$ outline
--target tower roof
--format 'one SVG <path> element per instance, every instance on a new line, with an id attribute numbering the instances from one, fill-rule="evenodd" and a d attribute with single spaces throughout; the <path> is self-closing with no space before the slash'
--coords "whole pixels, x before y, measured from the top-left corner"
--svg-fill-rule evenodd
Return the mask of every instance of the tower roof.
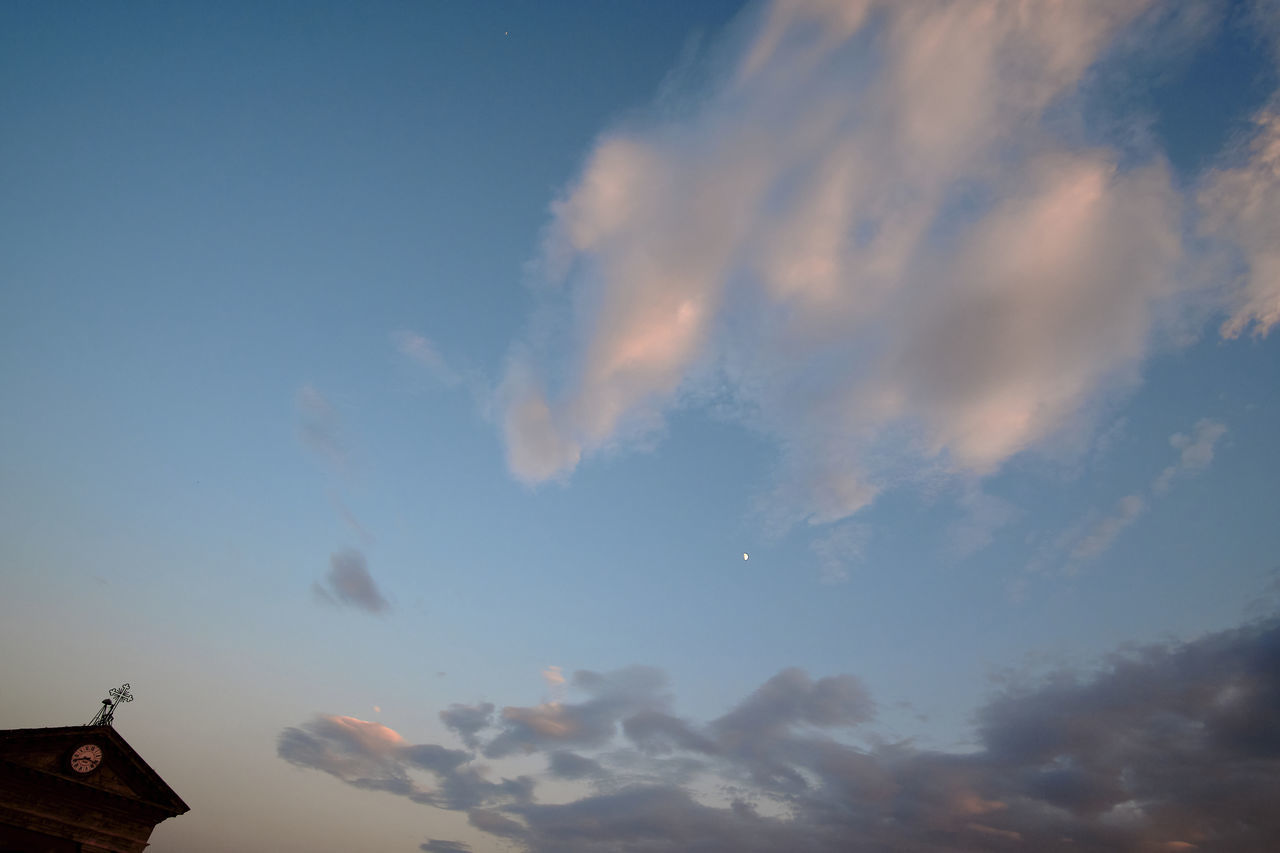
<path id="1" fill-rule="evenodd" d="M 150 765 L 136 752 L 116 729 L 108 725 L 0 730 L 0 761 L 26 772 L 56 776 L 63 780 L 150 805 L 169 816 L 177 816 L 189 811 L 189 807 Z M 110 775 L 96 775 L 77 780 L 71 777 L 63 769 L 60 756 L 84 743 L 95 743 L 104 751 L 105 765 L 111 768 Z"/>

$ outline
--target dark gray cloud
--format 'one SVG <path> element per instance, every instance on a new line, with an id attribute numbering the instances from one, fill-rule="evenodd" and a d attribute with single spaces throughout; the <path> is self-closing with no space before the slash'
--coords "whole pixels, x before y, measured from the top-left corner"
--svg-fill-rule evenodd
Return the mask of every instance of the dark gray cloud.
<path id="1" fill-rule="evenodd" d="M 477 747 L 478 741 L 477 734 L 492 725 L 494 705 L 490 703 L 483 703 L 473 706 L 454 704 L 438 714 L 445 726 L 457 733 L 465 745 L 473 749 Z"/>
<path id="2" fill-rule="evenodd" d="M 497 758 L 515 753 L 566 747 L 602 747 L 612 740 L 619 724 L 624 718 L 639 712 L 666 708 L 669 699 L 663 691 L 666 683 L 665 675 L 652 667 L 634 666 L 606 674 L 582 670 L 574 672 L 572 686 L 590 697 L 578 704 L 552 702 L 530 707 L 508 707 L 503 709 L 501 732 L 484 747 L 486 757 Z"/>
<path id="3" fill-rule="evenodd" d="M 531 799 L 535 780 L 525 776 L 493 782 L 487 779 L 487 768 L 474 762 L 472 753 L 432 744 L 407 744 L 396 731 L 377 723 L 343 716 L 320 715 L 302 726 L 286 728 L 277 738 L 277 753 L 280 758 L 301 767 L 321 770 L 357 788 L 384 791 L 406 797 L 415 802 L 453 810 L 467 810 L 494 803 L 523 804 Z M 434 776 L 435 785 L 425 786 L 414 776 L 418 770 Z"/>
<path id="4" fill-rule="evenodd" d="M 979 748 L 963 754 L 921 749 L 907 742 L 857 747 L 840 733 L 871 720 L 875 705 L 860 681 L 847 675 L 813 679 L 800 669 L 784 669 L 718 719 L 702 724 L 672 715 L 660 672 L 639 667 L 606 674 L 579 672 L 572 680 L 586 701 L 504 709 L 498 729 L 486 740 L 477 725 L 454 729 L 474 740 L 471 753 L 434 745 L 409 745 L 376 723 L 324 717 L 280 735 L 279 755 L 296 764 L 323 770 L 356 787 L 397 793 L 423 803 L 467 812 L 471 825 L 534 853 L 648 853 L 758 851 L 956 853 L 997 850 L 1252 853 L 1280 847 L 1280 616 L 1180 644 L 1157 645 L 1110 659 L 1092 673 L 1063 672 L 1006 688 L 979 710 L 975 718 Z M 530 777 L 490 782 L 477 754 L 546 751 L 550 777 L 584 784 L 583 796 L 567 803 L 539 803 Z M 492 709 L 455 706 L 464 721 L 488 720 Z M 418 788 L 408 773 L 419 768 L 436 776 L 436 788 Z M 586 756 L 566 747 L 600 749 Z"/>
<path id="5" fill-rule="evenodd" d="M 849 674 L 813 680 L 802 670 L 793 666 L 775 675 L 732 711 L 713 723 L 712 728 L 728 739 L 761 736 L 777 732 L 794 724 L 807 724 L 820 727 L 852 726 L 873 719 L 874 705 L 869 694 L 859 680 Z"/>
<path id="6" fill-rule="evenodd" d="M 402 756 L 406 745 L 395 731 L 379 724 L 350 717 L 321 715 L 300 727 L 286 728 L 277 739 L 277 755 L 298 766 L 322 770 L 358 788 L 387 791 L 408 797 L 419 790 L 407 772 L 413 763 Z"/>
<path id="7" fill-rule="evenodd" d="M 474 809 L 492 803 L 523 803 L 531 801 L 536 780 L 528 776 L 520 776 L 513 779 L 504 778 L 499 782 L 490 782 L 487 778 L 487 767 L 479 764 L 469 764 L 454 771 L 440 774 L 440 787 L 427 802 L 449 809 L 458 810 Z"/>
<path id="8" fill-rule="evenodd" d="M 349 549 L 331 555 L 330 569 L 323 583 L 318 582 L 312 587 L 318 596 L 329 602 L 351 606 L 373 613 L 383 612 L 389 608 L 389 604 L 379 591 L 368 570 L 363 554 L 353 549 Z"/>
<path id="9" fill-rule="evenodd" d="M 438 839 L 431 839 L 419 846 L 420 850 L 426 853 L 471 853 L 471 847 L 462 842 Z"/>
<path id="10" fill-rule="evenodd" d="M 598 762 L 572 752 L 561 750 L 548 753 L 548 772 L 554 777 L 565 779 L 581 779 L 605 773 L 604 767 Z"/>
<path id="11" fill-rule="evenodd" d="M 710 808 L 699 804 L 688 792 L 674 788 L 646 787 L 613 794 L 590 797 L 566 804 L 529 807 L 519 811 L 529 828 L 526 836 L 529 850 L 574 853 L 609 850 L 752 851 L 780 850 L 797 851 L 817 848 L 792 846 L 794 839 L 786 836 L 775 822 L 761 820 L 752 813 L 741 810 Z"/>
<path id="12" fill-rule="evenodd" d="M 525 826 L 495 810 L 483 809 L 472 809 L 468 814 L 468 821 L 476 828 L 494 835 L 516 839 L 522 838 L 526 835 Z"/>
<path id="13" fill-rule="evenodd" d="M 448 749 L 434 744 L 422 744 L 405 747 L 401 750 L 400 757 L 405 761 L 419 768 L 443 775 L 455 771 L 459 766 L 470 759 L 470 754 L 464 751 Z"/>
<path id="14" fill-rule="evenodd" d="M 623 722 L 624 734 L 642 751 L 653 754 L 666 754 L 677 750 L 709 754 L 716 754 L 719 748 L 713 740 L 697 731 L 683 720 L 662 712 L 649 710 L 632 715 Z"/>

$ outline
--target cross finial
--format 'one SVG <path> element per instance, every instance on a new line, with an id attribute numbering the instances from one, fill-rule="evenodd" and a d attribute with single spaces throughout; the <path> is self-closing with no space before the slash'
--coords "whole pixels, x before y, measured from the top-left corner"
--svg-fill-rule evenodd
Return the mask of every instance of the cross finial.
<path id="1" fill-rule="evenodd" d="M 102 706 L 89 725 L 92 726 L 111 725 L 113 721 L 115 710 L 121 702 L 131 702 L 134 698 L 130 691 L 130 683 L 124 683 L 120 688 L 112 688 L 108 691 L 111 698 L 102 700 Z"/>

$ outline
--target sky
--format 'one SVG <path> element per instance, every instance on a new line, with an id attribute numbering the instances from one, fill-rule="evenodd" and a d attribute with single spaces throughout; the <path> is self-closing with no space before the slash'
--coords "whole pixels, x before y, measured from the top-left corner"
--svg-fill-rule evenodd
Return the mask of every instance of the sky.
<path id="1" fill-rule="evenodd" d="M 151 850 L 659 853 L 666 851 L 1269 851 L 1280 840 L 1280 451 L 1280 5 L 1266 0 L 627 2 L 3 3 L 0 13 L 0 728 L 87 724 L 111 686 L 133 686 L 114 725 L 193 809 L 155 831 Z"/>

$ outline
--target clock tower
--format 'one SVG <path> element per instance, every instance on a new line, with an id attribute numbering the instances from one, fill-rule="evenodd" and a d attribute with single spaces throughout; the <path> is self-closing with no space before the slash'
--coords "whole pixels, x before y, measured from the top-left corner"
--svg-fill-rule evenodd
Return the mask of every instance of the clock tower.
<path id="1" fill-rule="evenodd" d="M 127 684 L 110 691 L 112 698 L 103 700 L 103 708 L 89 725 L 47 728 L 0 730 L 0 853 L 142 853 L 156 824 L 189 811 L 188 807 L 111 725 L 119 703 L 133 700 Z"/>

